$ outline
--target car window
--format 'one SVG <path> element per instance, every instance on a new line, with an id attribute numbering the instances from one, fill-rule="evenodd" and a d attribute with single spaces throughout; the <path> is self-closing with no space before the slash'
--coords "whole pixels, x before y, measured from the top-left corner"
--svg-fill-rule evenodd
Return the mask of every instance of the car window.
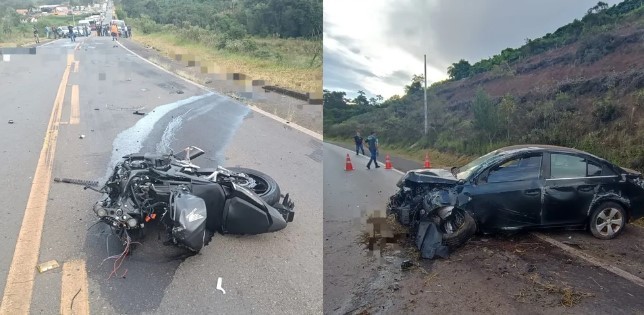
<path id="1" fill-rule="evenodd" d="M 587 172 L 586 176 L 588 177 L 595 176 L 601 176 L 602 174 L 602 167 L 595 163 L 591 161 L 587 161 Z"/>
<path id="2" fill-rule="evenodd" d="M 564 154 L 560 154 L 552 153 L 551 156 L 551 178 L 573 178 L 586 177 L 587 172 L 585 159 L 577 156 Z"/>
<path id="3" fill-rule="evenodd" d="M 489 173 L 486 180 L 487 183 L 493 183 L 515 181 L 539 179 L 541 172 L 541 155 L 536 155 L 538 156 L 523 157 L 512 159 L 492 168 Z"/>

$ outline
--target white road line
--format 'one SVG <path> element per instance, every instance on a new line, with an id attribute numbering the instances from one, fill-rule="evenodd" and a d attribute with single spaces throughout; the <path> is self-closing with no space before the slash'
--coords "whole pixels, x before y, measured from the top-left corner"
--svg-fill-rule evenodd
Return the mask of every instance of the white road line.
<path id="1" fill-rule="evenodd" d="M 53 40 L 44 44 L 37 46 L 35 47 L 41 47 L 46 46 L 55 42 L 59 40 L 60 39 L 57 39 Z"/>
<path id="2" fill-rule="evenodd" d="M 299 125 L 292 122 L 288 122 L 284 119 L 272 114 L 266 112 L 254 106 L 248 105 L 252 110 L 263 115 L 295 129 L 319 140 L 323 140 L 323 135 Z M 221 96 L 225 96 L 216 91 L 212 90 L 205 86 L 178 75 L 160 66 L 137 54 L 123 45 L 117 41 L 117 44 L 133 55 L 161 70 L 165 72 L 183 80 L 208 92 L 214 93 Z"/>
<path id="3" fill-rule="evenodd" d="M 634 283 L 644 288 L 644 279 L 640 278 L 619 268 L 601 261 L 594 257 L 590 255 L 579 250 L 575 249 L 541 233 L 534 232 L 532 234 L 540 239 L 553 245 L 559 248 L 572 255 L 580 258 L 594 265 L 602 268 L 621 277 Z"/>

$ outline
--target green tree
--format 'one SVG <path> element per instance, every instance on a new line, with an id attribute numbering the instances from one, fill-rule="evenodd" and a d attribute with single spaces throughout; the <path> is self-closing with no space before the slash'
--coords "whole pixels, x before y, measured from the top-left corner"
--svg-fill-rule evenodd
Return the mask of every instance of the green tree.
<path id="1" fill-rule="evenodd" d="M 508 92 L 501 100 L 499 105 L 500 115 L 504 118 L 506 125 L 506 140 L 509 141 L 510 139 L 510 130 L 512 129 L 510 125 L 513 119 L 513 116 L 516 110 L 516 102 L 513 96 Z"/>
<path id="2" fill-rule="evenodd" d="M 347 93 L 343 92 L 324 90 L 323 93 L 323 106 L 326 108 L 339 108 L 346 107 L 347 105 L 344 99 L 345 99 L 346 94 Z"/>
<path id="3" fill-rule="evenodd" d="M 479 133 L 483 136 L 486 137 L 490 145 L 497 135 L 499 130 L 499 112 L 496 105 L 485 92 L 482 88 L 479 88 L 476 93 L 472 107 L 472 111 L 474 115 L 474 126 Z"/>
<path id="4" fill-rule="evenodd" d="M 405 91 L 406 95 L 413 95 L 417 93 L 422 92 L 423 88 L 422 82 L 424 82 L 424 76 L 422 75 L 414 75 L 412 79 L 412 83 L 409 85 L 405 86 Z"/>
<path id="5" fill-rule="evenodd" d="M 354 100 L 355 103 L 360 106 L 365 106 L 369 105 L 369 100 L 366 98 L 365 93 L 364 91 L 360 90 L 356 93 L 358 93 L 358 95 Z"/>
<path id="6" fill-rule="evenodd" d="M 469 62 L 463 59 L 460 60 L 460 61 L 451 65 L 448 69 L 448 74 L 450 78 L 451 79 L 456 81 L 467 77 L 470 76 L 471 72 L 471 66 Z"/>

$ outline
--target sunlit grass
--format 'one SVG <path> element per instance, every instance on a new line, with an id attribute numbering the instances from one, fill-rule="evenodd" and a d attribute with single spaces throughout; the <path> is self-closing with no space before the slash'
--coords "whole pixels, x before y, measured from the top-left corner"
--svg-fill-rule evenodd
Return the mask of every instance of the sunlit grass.
<path id="1" fill-rule="evenodd" d="M 311 41 L 296 39 L 253 39 L 259 47 L 274 54 L 277 53 L 282 56 L 281 61 L 274 58 L 260 58 L 241 52 L 235 53 L 210 47 L 203 44 L 188 41 L 175 34 L 169 33 L 158 33 L 146 34 L 134 33 L 133 40 L 145 45 L 158 49 L 164 55 L 174 59 L 174 54 L 190 54 L 195 56 L 202 65 L 216 64 L 224 73 L 243 73 L 256 80 L 265 80 L 268 84 L 281 86 L 303 92 L 318 92 L 322 90 L 322 69 L 320 60 L 315 60 L 311 67 L 311 58 L 307 51 L 311 49 L 306 45 L 314 45 Z"/>

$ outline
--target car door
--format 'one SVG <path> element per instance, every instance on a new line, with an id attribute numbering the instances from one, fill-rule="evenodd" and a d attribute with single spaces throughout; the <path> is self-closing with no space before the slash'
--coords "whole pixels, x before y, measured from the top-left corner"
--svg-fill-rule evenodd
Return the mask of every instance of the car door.
<path id="1" fill-rule="evenodd" d="M 542 152 L 532 152 L 509 158 L 494 164 L 484 171 L 474 180 L 475 182 L 465 194 L 469 194 L 469 207 L 477 216 L 484 229 L 515 229 L 539 224 L 542 205 L 541 198 L 544 179 L 542 172 Z"/>
<path id="2" fill-rule="evenodd" d="M 606 181 L 615 180 L 617 176 L 605 176 L 602 164 L 587 156 L 569 153 L 553 153 L 546 153 L 545 158 L 548 162 L 546 169 L 546 177 L 544 192 L 544 206 L 542 224 L 546 226 L 555 226 L 584 224 L 594 197 L 601 185 L 605 185 Z"/>

